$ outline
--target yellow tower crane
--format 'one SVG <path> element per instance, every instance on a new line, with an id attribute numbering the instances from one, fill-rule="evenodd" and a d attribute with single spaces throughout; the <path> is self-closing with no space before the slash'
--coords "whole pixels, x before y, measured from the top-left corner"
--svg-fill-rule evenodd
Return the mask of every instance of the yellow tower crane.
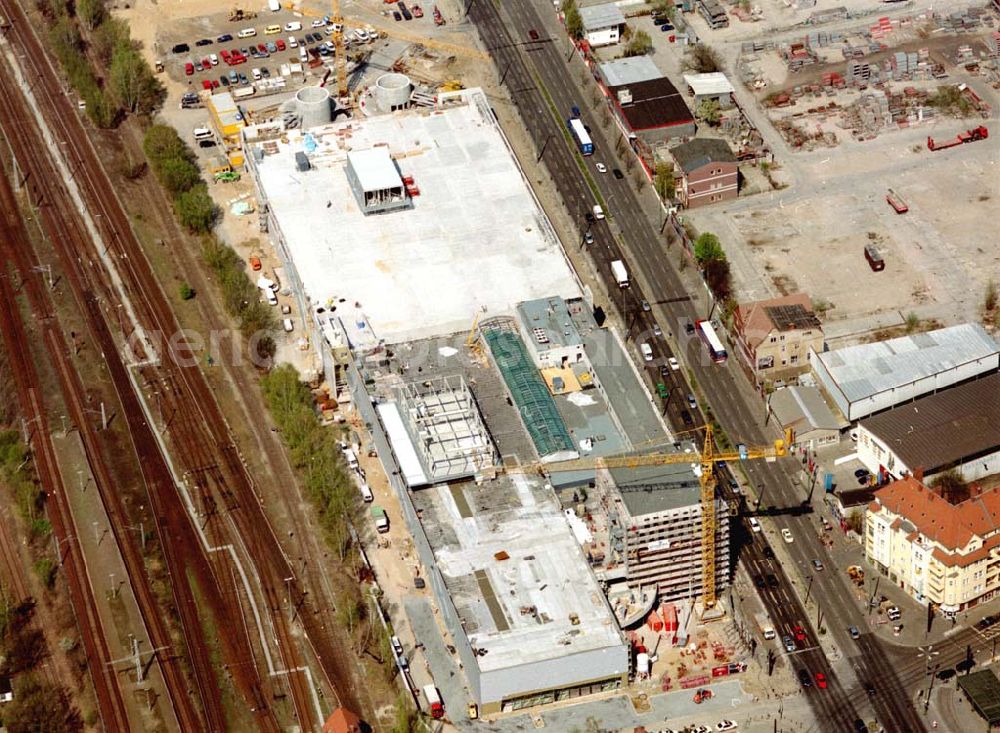
<path id="1" fill-rule="evenodd" d="M 341 13 L 340 0 L 331 0 L 331 22 L 334 28 L 333 39 L 335 54 L 335 64 L 338 99 L 351 106 L 346 71 L 346 52 L 343 33 L 344 25 L 344 20 Z"/>
<path id="2" fill-rule="evenodd" d="M 770 447 L 747 447 L 739 444 L 736 451 L 716 451 L 711 425 L 704 425 L 705 439 L 700 458 L 694 460 L 690 454 L 654 452 L 639 454 L 579 459 L 548 464 L 539 462 L 518 466 L 507 466 L 507 470 L 513 472 L 536 472 L 575 471 L 593 468 L 626 468 L 698 462 L 701 468 L 700 483 L 700 498 L 702 518 L 703 603 L 706 613 L 716 605 L 716 550 L 715 465 L 721 462 L 761 459 L 772 460 L 787 455 L 787 447 L 791 442 L 791 431 L 786 431 L 784 439 L 777 439 Z"/>

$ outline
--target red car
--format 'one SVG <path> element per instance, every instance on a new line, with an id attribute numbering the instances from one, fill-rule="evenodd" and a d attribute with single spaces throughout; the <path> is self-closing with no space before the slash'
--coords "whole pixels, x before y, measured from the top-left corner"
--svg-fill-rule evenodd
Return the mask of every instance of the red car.
<path id="1" fill-rule="evenodd" d="M 538 32 L 534 29 L 530 29 L 529 32 L 529 36 L 530 40 L 535 41 L 539 40 L 539 36 Z"/>
<path id="2" fill-rule="evenodd" d="M 818 672 L 814 674 L 814 679 L 817 687 L 821 689 L 827 689 L 827 683 L 824 673 Z"/>
<path id="3" fill-rule="evenodd" d="M 212 88 L 212 81 L 208 80 L 209 79 L 205 79 L 201 81 L 203 88 L 210 91 Z"/>
<path id="4" fill-rule="evenodd" d="M 804 629 L 800 626 L 795 626 L 793 629 L 793 633 L 795 638 L 797 642 L 801 644 L 805 644 L 806 640 L 806 635 Z"/>
<path id="5" fill-rule="evenodd" d="M 220 56 L 223 62 L 230 65 L 231 56 L 228 50 L 224 49 L 220 51 Z"/>
<path id="6" fill-rule="evenodd" d="M 284 51 L 286 50 L 286 46 L 285 42 L 281 39 L 277 39 L 275 42 L 278 51 Z"/>
<path id="7" fill-rule="evenodd" d="M 189 76 L 193 75 L 194 71 L 194 66 L 192 62 L 187 62 L 185 65 L 185 75 Z"/>
<path id="8" fill-rule="evenodd" d="M 266 44 L 262 43 L 259 43 L 257 47 L 260 52 L 264 54 L 268 54 Z"/>
<path id="9" fill-rule="evenodd" d="M 212 65 L 210 59 L 206 57 L 206 58 L 202 60 L 201 64 L 202 64 L 203 69 L 207 70 L 211 68 Z"/>

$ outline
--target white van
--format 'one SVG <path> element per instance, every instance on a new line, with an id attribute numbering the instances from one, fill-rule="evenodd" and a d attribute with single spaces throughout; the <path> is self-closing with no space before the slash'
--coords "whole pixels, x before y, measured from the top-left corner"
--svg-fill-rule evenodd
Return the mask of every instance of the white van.
<path id="1" fill-rule="evenodd" d="M 193 136 L 195 140 L 205 140 L 210 139 L 214 136 L 212 132 L 209 128 L 200 127 L 193 129 Z"/>
<path id="2" fill-rule="evenodd" d="M 359 465 L 355 452 L 352 448 L 348 447 L 343 449 L 344 458 L 348 466 L 351 470 L 358 471 Z"/>
<path id="3" fill-rule="evenodd" d="M 302 30 L 302 26 L 301 22 L 296 21 L 292 21 L 285 24 L 284 29 L 287 32 L 296 32 Z"/>
<path id="4" fill-rule="evenodd" d="M 284 331 L 289 333 L 293 331 L 293 321 L 289 318 L 285 318 L 282 322 Z"/>
<path id="5" fill-rule="evenodd" d="M 268 6 L 271 12 L 277 12 L 281 10 L 281 4 L 279 0 L 268 0 Z"/>
<path id="6" fill-rule="evenodd" d="M 308 53 L 305 47 L 299 47 L 299 59 L 301 63 L 307 63 L 309 58 Z"/>
<path id="7" fill-rule="evenodd" d="M 294 36 L 289 36 L 287 41 L 289 48 L 297 48 L 299 44 L 297 38 Z"/>
<path id="8" fill-rule="evenodd" d="M 364 502 L 369 503 L 373 502 L 374 498 L 373 494 L 369 486 L 365 483 L 363 483 L 360 488 L 361 494 Z"/>
<path id="9" fill-rule="evenodd" d="M 606 217 L 602 208 L 599 204 L 595 204 L 592 211 L 595 219 L 602 220 Z"/>
<path id="10" fill-rule="evenodd" d="M 262 80 L 262 73 L 259 68 L 254 67 L 251 71 L 254 81 L 258 81 Z"/>
<path id="11" fill-rule="evenodd" d="M 242 39 L 256 36 L 257 32 L 255 28 L 246 28 L 238 31 L 237 37 Z"/>
<path id="12" fill-rule="evenodd" d="M 353 33 L 354 38 L 359 42 L 364 43 L 369 40 L 369 36 L 367 32 L 361 29 L 356 29 Z"/>
<path id="13" fill-rule="evenodd" d="M 278 305 L 277 297 L 273 290 L 267 289 L 263 290 L 265 298 L 269 305 L 275 306 Z"/>
<path id="14" fill-rule="evenodd" d="M 653 353 L 651 348 L 648 343 L 641 343 L 640 347 L 644 360 L 648 362 L 653 360 Z"/>

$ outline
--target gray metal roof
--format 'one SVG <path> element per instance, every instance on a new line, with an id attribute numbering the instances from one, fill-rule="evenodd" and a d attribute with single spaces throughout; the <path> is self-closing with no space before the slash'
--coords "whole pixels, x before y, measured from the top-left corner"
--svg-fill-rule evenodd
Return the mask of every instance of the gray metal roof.
<path id="1" fill-rule="evenodd" d="M 785 427 L 795 427 L 797 432 L 802 433 L 808 429 L 831 430 L 839 430 L 842 425 L 823 398 L 819 389 L 814 387 L 790 386 L 776 390 L 770 397 L 770 408 L 781 425 Z"/>
<path id="2" fill-rule="evenodd" d="M 1000 354 L 1000 347 L 978 323 L 968 323 L 960 325 L 869 344 L 864 344 L 816 354 L 848 401 L 854 402 L 919 380 L 966 363 Z"/>
<path id="3" fill-rule="evenodd" d="M 623 25 L 625 22 L 625 18 L 618 6 L 611 3 L 578 8 L 582 20 L 585 31 L 589 32 L 607 28 L 617 25 Z"/>
<path id="4" fill-rule="evenodd" d="M 1000 374 L 995 373 L 897 407 L 861 421 L 862 426 L 881 441 L 912 470 L 923 468 L 926 473 L 932 473 L 981 455 L 992 453 L 1000 447 Z"/>
<path id="5" fill-rule="evenodd" d="M 600 72 L 607 86 L 612 87 L 627 85 L 660 78 L 664 75 L 649 56 L 643 56 L 627 57 L 606 62 L 599 65 Z"/>

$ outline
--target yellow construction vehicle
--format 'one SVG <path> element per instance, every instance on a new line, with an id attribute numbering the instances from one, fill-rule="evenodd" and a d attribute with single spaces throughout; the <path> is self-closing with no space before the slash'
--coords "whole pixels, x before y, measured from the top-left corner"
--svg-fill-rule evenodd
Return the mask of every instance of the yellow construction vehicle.
<path id="1" fill-rule="evenodd" d="M 771 447 L 748 447 L 740 444 L 735 451 L 717 451 L 714 441 L 712 425 L 704 425 L 704 443 L 700 458 L 693 459 L 692 454 L 652 452 L 628 455 L 588 458 L 552 463 L 540 463 L 504 466 L 508 472 L 534 472 L 575 471 L 596 468 L 624 468 L 696 462 L 700 464 L 700 499 L 702 514 L 703 603 L 706 613 L 716 605 L 716 591 L 715 568 L 716 546 L 715 465 L 721 462 L 760 459 L 772 460 L 787 455 L 787 446 L 791 444 L 792 435 L 790 430 L 785 433 L 784 439 L 777 439 Z"/>
<path id="2" fill-rule="evenodd" d="M 450 92 L 459 91 L 465 88 L 464 84 L 457 80 L 447 80 L 439 85 L 438 91 L 443 92 Z"/>

